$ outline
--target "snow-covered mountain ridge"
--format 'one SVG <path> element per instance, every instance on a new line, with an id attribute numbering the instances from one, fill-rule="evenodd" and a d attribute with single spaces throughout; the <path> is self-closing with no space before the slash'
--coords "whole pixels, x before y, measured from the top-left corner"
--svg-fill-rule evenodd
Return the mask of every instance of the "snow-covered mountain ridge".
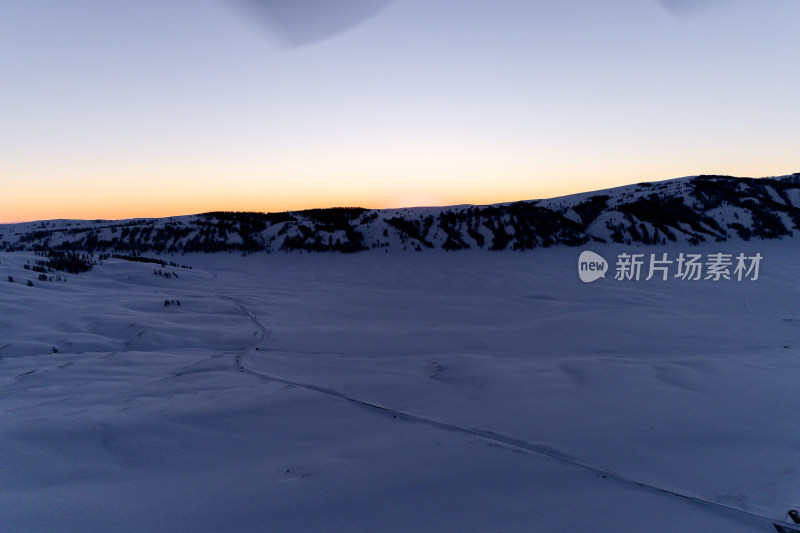
<path id="1" fill-rule="evenodd" d="M 390 209 L 336 208 L 276 213 L 251 213 L 216 212 L 177 217 L 112 221 L 56 220 L 0 225 L 0 250 L 9 251 L 59 249 L 118 252 L 150 252 L 163 253 L 233 251 L 327 251 L 350 252 L 381 248 L 397 250 L 458 249 L 521 250 L 558 245 L 579 246 L 591 241 L 646 245 L 680 242 L 691 244 L 739 239 L 773 239 L 787 237 L 800 230 L 800 172 L 792 175 L 757 179 L 706 175 L 630 185 L 549 199 L 490 205 Z"/>

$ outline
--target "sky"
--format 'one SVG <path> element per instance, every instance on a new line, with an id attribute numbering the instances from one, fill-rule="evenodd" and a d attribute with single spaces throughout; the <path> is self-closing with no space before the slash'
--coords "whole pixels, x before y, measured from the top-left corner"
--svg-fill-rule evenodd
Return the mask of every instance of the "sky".
<path id="1" fill-rule="evenodd" d="M 753 176 L 782 175 L 800 171 L 800 2 L 794 0 L 357 0 L 352 13 L 330 11 L 330 0 L 296 0 L 303 10 L 280 14 L 281 0 L 38 0 L 34 2 L 0 0 L 0 222 L 61 218 L 123 218 L 180 215 L 217 210 L 281 211 L 334 206 L 392 207 L 422 205 L 483 204 L 555 196 L 637 182 L 707 173 Z"/>

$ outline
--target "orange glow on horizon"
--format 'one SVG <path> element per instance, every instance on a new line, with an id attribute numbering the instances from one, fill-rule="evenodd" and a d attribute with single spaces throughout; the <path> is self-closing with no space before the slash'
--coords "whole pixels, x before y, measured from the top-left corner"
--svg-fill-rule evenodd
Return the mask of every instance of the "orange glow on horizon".
<path id="1" fill-rule="evenodd" d="M 703 172 L 671 172 L 660 175 L 650 175 L 633 171 L 611 177 L 563 175 L 554 179 L 519 178 L 495 181 L 469 176 L 462 180 L 418 180 L 405 183 L 358 180 L 331 180 L 323 182 L 307 180 L 311 185 L 300 190 L 290 187 L 293 183 L 303 182 L 304 177 L 288 182 L 285 188 L 272 190 L 272 185 L 253 182 L 236 183 L 226 188 L 226 181 L 207 178 L 194 182 L 173 180 L 157 183 L 131 180 L 109 184 L 101 182 L 62 182 L 34 185 L 19 180 L 11 184 L 0 199 L 0 224 L 57 219 L 115 220 L 139 218 L 157 218 L 188 215 L 214 211 L 237 211 L 278 212 L 343 206 L 376 209 L 425 206 L 480 205 L 527 200 L 543 199 L 649 181 L 655 181 L 702 173 L 711 173 L 744 176 L 755 174 L 731 172 L 729 168 Z M 755 176 L 791 174 L 785 171 Z M 36 198 L 36 201 L 18 201 L 22 198 Z"/>
<path id="2" fill-rule="evenodd" d="M 407 207 L 426 207 L 468 204 L 482 205 L 521 200 L 539 199 L 582 191 L 579 187 L 561 192 L 550 188 L 538 187 L 540 194 L 523 191 L 464 191 L 456 194 L 441 192 L 430 194 L 412 191 L 399 191 L 393 194 L 362 194 L 356 195 L 320 193 L 303 197 L 295 195 L 276 198 L 235 196 L 237 195 L 196 198 L 163 197 L 152 202 L 132 195 L 123 198 L 110 196 L 111 200 L 97 198 L 76 200 L 52 198 L 31 204 L 4 206 L 0 215 L 0 223 L 13 223 L 55 219 L 114 220 L 141 218 L 158 218 L 196 214 L 214 211 L 238 211 L 271 212 L 296 211 L 317 208 L 342 207 L 362 207 L 370 209 L 385 209 Z"/>

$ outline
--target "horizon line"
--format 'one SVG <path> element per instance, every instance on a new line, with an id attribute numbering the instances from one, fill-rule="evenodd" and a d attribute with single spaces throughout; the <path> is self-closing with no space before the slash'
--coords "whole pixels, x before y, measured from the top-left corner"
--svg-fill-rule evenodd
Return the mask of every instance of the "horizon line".
<path id="1" fill-rule="evenodd" d="M 0 221 L 0 225 L 11 225 L 41 222 L 65 221 L 88 222 L 111 222 L 137 220 L 149 220 L 197 216 L 214 213 L 254 213 L 265 214 L 298 213 L 320 209 L 363 209 L 369 211 L 382 211 L 408 209 L 447 208 L 466 206 L 483 206 L 500 205 L 518 202 L 530 202 L 563 198 L 571 196 L 621 188 L 646 183 L 657 183 L 695 178 L 705 176 L 738 179 L 771 179 L 788 177 L 800 175 L 800 172 L 789 174 L 756 177 L 736 176 L 722 174 L 698 174 L 660 180 L 642 181 L 637 181 L 626 184 L 580 191 L 567 194 L 537 198 L 520 199 L 488 203 L 468 203 L 429 205 L 413 205 L 394 207 L 380 207 L 374 208 L 358 206 L 333 206 L 269 211 L 222 209 L 216 209 L 179 214 L 174 214 L 159 216 L 139 216 L 116 218 L 93 217 L 81 218 L 60 217 L 26 220 Z"/>

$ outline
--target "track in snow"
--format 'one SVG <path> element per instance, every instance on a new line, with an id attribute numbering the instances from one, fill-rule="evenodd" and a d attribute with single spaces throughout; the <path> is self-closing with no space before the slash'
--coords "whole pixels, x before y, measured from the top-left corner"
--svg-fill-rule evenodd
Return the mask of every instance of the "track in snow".
<path id="1" fill-rule="evenodd" d="M 546 445 L 534 443 L 516 437 L 500 434 L 486 429 L 465 427 L 421 416 L 362 400 L 334 390 L 312 384 L 299 382 L 260 372 L 246 367 L 244 363 L 244 357 L 253 353 L 258 345 L 269 337 L 271 333 L 236 297 L 220 296 L 231 302 L 259 329 L 254 339 L 234 356 L 234 366 L 237 371 L 249 374 L 265 381 L 273 381 L 315 392 L 390 416 L 394 419 L 419 423 L 447 431 L 480 438 L 502 446 L 538 455 L 590 473 L 602 478 L 615 481 L 624 485 L 671 497 L 737 518 L 751 524 L 788 533 L 800 533 L 799 526 L 702 498 L 685 494 L 633 479 L 602 468 L 585 463 Z M 213 272 L 211 277 L 196 283 L 214 280 L 217 276 Z"/>
<path id="2" fill-rule="evenodd" d="M 606 479 L 614 480 L 622 484 L 679 499 L 739 518 L 748 522 L 765 526 L 789 533 L 800 533 L 800 529 L 795 525 L 701 498 L 684 494 L 626 477 L 617 473 L 584 463 L 545 445 L 533 443 L 514 437 L 500 434 L 485 429 L 464 427 L 401 411 L 377 404 L 361 400 L 337 391 L 316 385 L 289 380 L 250 369 L 243 365 L 243 357 L 271 334 L 269 330 L 235 298 L 227 297 L 261 330 L 258 339 L 235 357 L 235 365 L 238 370 L 268 381 L 274 381 L 316 392 L 391 416 L 396 419 L 419 423 L 449 431 L 477 437 L 502 445 L 552 459 L 566 465 L 578 468 Z"/>

